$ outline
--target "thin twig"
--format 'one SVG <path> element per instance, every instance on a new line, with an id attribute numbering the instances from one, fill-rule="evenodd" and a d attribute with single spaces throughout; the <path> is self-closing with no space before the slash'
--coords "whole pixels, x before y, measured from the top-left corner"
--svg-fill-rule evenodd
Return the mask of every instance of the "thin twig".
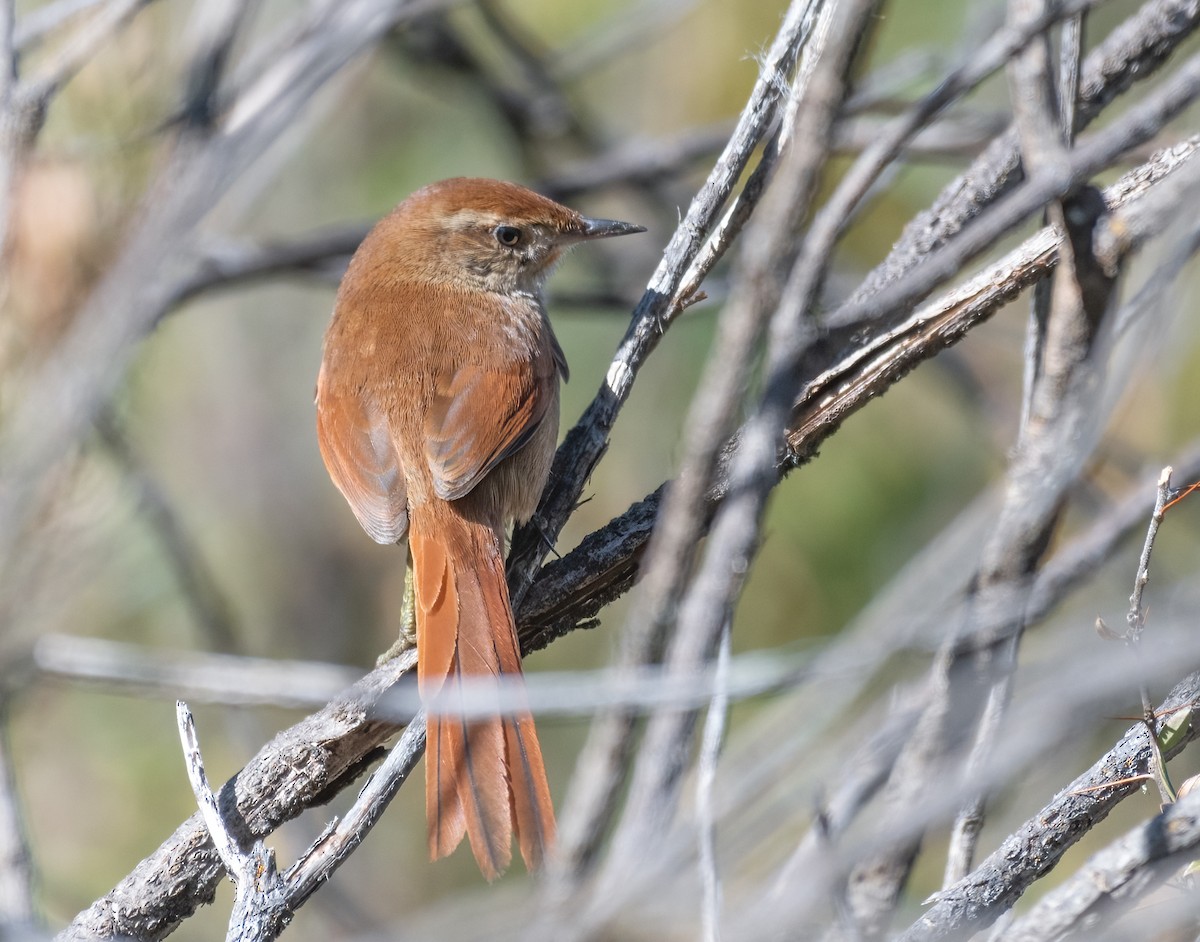
<path id="1" fill-rule="evenodd" d="M 721 885 L 716 858 L 716 819 L 713 802 L 713 793 L 717 764 L 725 731 L 729 702 L 725 687 L 731 654 L 731 624 L 727 623 L 723 631 L 716 660 L 715 677 L 716 691 L 709 706 L 703 730 L 697 773 L 696 794 L 696 813 L 698 833 L 698 858 L 703 890 L 703 939 L 707 942 L 720 942 Z"/>
<path id="2" fill-rule="evenodd" d="M 979 49 L 975 50 L 940 82 L 937 88 L 891 122 L 854 163 L 816 219 L 808 237 L 813 245 L 812 254 L 820 258 L 828 254 L 837 238 L 844 230 L 855 211 L 881 173 L 895 158 L 906 143 L 948 105 L 972 89 L 1042 35 L 1050 25 L 1062 18 L 1089 8 L 1096 0 L 1073 0 L 1069 3 L 1056 4 L 1025 20 L 1011 23 L 996 33 Z"/>
<path id="3" fill-rule="evenodd" d="M 220 809 L 208 781 L 195 727 L 194 718 L 187 704 L 182 700 L 176 700 L 177 725 L 183 750 L 188 777 L 210 838 L 227 871 L 235 881 L 245 870 L 246 856 L 230 833 L 223 820 Z"/>
<path id="4" fill-rule="evenodd" d="M 11 753 L 9 734 L 8 697 L 0 697 L 0 936 L 11 932 L 15 936 L 25 930 L 32 931 L 37 919 L 34 902 L 32 862 Z"/>
<path id="5" fill-rule="evenodd" d="M 1074 143 L 1077 130 L 1076 125 L 1079 101 L 1079 91 L 1084 63 L 1085 34 L 1088 15 L 1087 11 L 1080 11 L 1062 22 L 1059 40 L 1059 66 L 1057 78 L 1057 99 L 1064 144 L 1069 147 Z"/>
<path id="6" fill-rule="evenodd" d="M 321 230 L 285 242 L 266 241 L 256 244 L 204 243 L 194 253 L 193 270 L 175 285 L 174 295 L 168 303 L 172 308 L 214 288 L 232 287 L 247 281 L 280 274 L 309 273 L 328 274 L 331 282 L 341 277 L 346 263 L 371 227 L 366 223 L 356 223 L 328 230 Z"/>
<path id="7" fill-rule="evenodd" d="M 600 144 L 588 123 L 579 116 L 578 106 L 571 103 L 553 70 L 547 63 L 545 51 L 538 48 L 530 35 L 493 0 L 479 0 L 478 9 L 483 23 L 502 48 L 506 64 L 517 68 L 532 91 L 529 102 L 523 107 L 523 122 L 527 130 L 521 137 L 526 140 L 539 137 L 571 137 L 591 150 L 597 150 Z"/>
<path id="8" fill-rule="evenodd" d="M 1133 645 L 1139 644 L 1145 625 L 1145 613 L 1143 605 L 1143 595 L 1149 580 L 1149 564 L 1156 537 L 1164 516 L 1166 507 L 1172 495 L 1171 480 L 1173 469 L 1169 466 L 1162 470 L 1157 484 L 1155 505 L 1151 516 L 1142 550 L 1139 559 L 1134 589 L 1130 597 L 1130 606 L 1126 618 L 1127 626 L 1126 639 Z M 1143 697 L 1145 708 L 1149 709 L 1148 697 Z"/>
<path id="9" fill-rule="evenodd" d="M 236 894 L 226 938 L 228 942 L 265 942 L 276 937 L 266 914 L 266 901 L 279 892 L 281 882 L 275 866 L 274 854 L 260 841 L 255 841 L 249 851 L 244 852 L 226 824 L 221 810 L 208 782 L 198 741 L 193 717 L 185 702 L 181 700 L 176 703 L 177 721 L 190 783 L 208 834 L 227 872 L 236 885 Z"/>
<path id="10" fill-rule="evenodd" d="M 1142 707 L 1142 719 L 1148 735 L 1154 760 L 1152 764 L 1153 775 L 1164 806 L 1176 801 L 1176 793 L 1170 781 L 1158 739 L 1158 728 L 1142 666 L 1142 640 L 1146 619 L 1143 603 L 1144 590 L 1149 581 L 1150 560 L 1157 534 L 1172 494 L 1171 481 L 1173 469 L 1168 465 L 1162 471 L 1157 482 L 1155 503 L 1135 576 L 1135 586 L 1130 598 L 1130 607 L 1126 617 L 1125 643 L 1130 650 L 1136 675 Z"/>

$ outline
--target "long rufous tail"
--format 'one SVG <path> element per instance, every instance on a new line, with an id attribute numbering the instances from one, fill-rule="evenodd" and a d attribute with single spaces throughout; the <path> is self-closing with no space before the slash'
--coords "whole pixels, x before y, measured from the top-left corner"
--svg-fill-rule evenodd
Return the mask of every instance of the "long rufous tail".
<path id="1" fill-rule="evenodd" d="M 428 837 L 431 860 L 452 853 L 466 833 L 481 871 L 490 882 L 510 864 L 514 832 L 527 868 L 537 869 L 555 835 L 555 820 L 541 752 L 532 717 L 528 712 L 467 720 L 452 714 L 455 681 L 464 677 L 500 677 L 510 680 L 521 677 L 520 652 L 504 574 L 500 534 L 487 524 L 466 519 L 454 507 L 439 503 L 414 510 L 410 523 L 418 644 L 418 680 L 423 700 L 436 700 L 428 718 L 426 757 L 426 793 Z"/>

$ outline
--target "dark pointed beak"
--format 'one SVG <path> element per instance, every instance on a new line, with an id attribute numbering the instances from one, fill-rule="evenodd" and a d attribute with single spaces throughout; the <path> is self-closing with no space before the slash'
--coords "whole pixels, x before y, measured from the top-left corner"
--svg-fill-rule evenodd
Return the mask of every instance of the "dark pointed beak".
<path id="1" fill-rule="evenodd" d="M 583 217 L 582 222 L 584 227 L 582 237 L 588 239 L 612 237 L 643 232 L 647 229 L 640 225 L 614 220 Z"/>

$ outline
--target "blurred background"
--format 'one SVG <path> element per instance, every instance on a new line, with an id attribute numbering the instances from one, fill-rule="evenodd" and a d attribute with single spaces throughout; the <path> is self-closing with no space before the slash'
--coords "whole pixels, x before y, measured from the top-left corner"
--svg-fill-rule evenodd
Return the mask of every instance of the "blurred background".
<path id="1" fill-rule="evenodd" d="M 315 444 L 313 388 L 341 259 L 304 271 L 220 285 L 179 303 L 140 346 L 96 432 L 61 460 L 0 590 L 2 648 L 11 675 L 2 714 L 43 915 L 56 928 L 109 889 L 195 809 L 179 749 L 171 696 L 139 697 L 98 684 L 20 673 L 31 644 L 50 633 L 128 642 L 164 652 L 209 651 L 331 662 L 361 674 L 394 639 L 401 605 L 403 553 L 368 540 L 327 478 Z M 452 6 L 402 28 L 343 70 L 229 189 L 202 224 L 196 245 L 219 261 L 251 245 L 361 231 L 422 183 L 454 175 L 496 176 L 534 186 L 587 213 L 644 223 L 647 234 L 591 247 L 567 260 L 550 283 L 549 308 L 572 371 L 563 402 L 563 433 L 594 396 L 649 275 L 744 102 L 785 7 L 781 0 L 623 0 L 600 4 L 516 0 Z M 1026 297 L 848 422 L 813 461 L 779 487 L 733 633 L 734 650 L 797 658 L 865 615 L 872 600 L 955 520 L 964 546 L 977 545 L 995 482 L 1017 433 Z M 0 300 L 0 394 L 10 400 L 66 332 L 133 224 L 166 157 L 161 130 L 178 117 L 186 61 L 204 5 L 166 1 L 150 5 L 109 40 L 57 98 L 35 152 L 17 179 Z M 563 552 L 670 477 L 678 459 L 685 412 L 706 356 L 726 282 L 721 270 L 651 358 L 558 549 Z M 365 846 L 295 920 L 291 939 L 347 938 L 409 917 L 451 894 L 516 893 L 527 878 L 517 865 L 498 887 L 486 890 L 466 850 L 434 866 L 425 861 L 423 791 L 405 787 Z M 1178 313 L 1144 341 L 1070 526 L 1168 460 L 1199 433 L 1200 359 L 1194 272 L 1171 297 Z M 847 155 L 1003 20 L 1004 4 L 907 0 L 888 5 L 864 59 L 864 97 L 844 146 Z M 1007 121 L 1006 87 L 999 75 L 949 115 L 946 141 L 910 152 L 844 241 L 828 296 L 841 299 L 935 195 Z M 1032 662 L 1105 643 L 1091 629 L 1096 615 L 1122 622 L 1141 535 L 1057 614 L 1061 634 L 1025 650 Z M 301 710 L 195 707 L 211 780 L 221 782 Z M 1152 613 L 1163 615 L 1194 603 L 1200 508 L 1183 505 L 1164 533 L 1156 559 Z M 1118 734 L 1138 705 L 1134 686 L 1061 766 L 1036 771 L 1012 803 L 1018 821 Z M 606 609 L 597 630 L 573 633 L 530 659 L 529 671 L 592 668 L 609 662 L 628 599 Z M 555 794 L 561 796 L 587 728 L 582 720 L 539 721 Z M 661 172 L 605 184 L 596 172 L 643 151 L 682 154 Z M 268 841 L 290 863 L 333 812 L 318 808 Z M 232 895 L 226 883 L 217 902 L 177 931 L 183 941 L 219 937 Z M 248 49 L 289 20 L 293 3 L 261 2 L 243 45 Z M 926 668 L 919 649 L 891 660 L 872 696 Z M 780 704 L 767 695 L 734 707 L 732 741 Z M 1101 37 L 1137 5 L 1114 1 L 1095 12 L 1089 28 Z M 779 826 L 799 836 L 813 792 L 809 789 Z M 912 899 L 936 889 L 939 866 L 931 866 Z M 53 5 L 20 1 L 18 23 Z M 959 565 L 952 554 L 934 557 L 932 573 Z M 1135 281 L 1156 263 L 1151 253 L 1128 276 Z M 55 47 L 35 45 L 31 63 Z"/>

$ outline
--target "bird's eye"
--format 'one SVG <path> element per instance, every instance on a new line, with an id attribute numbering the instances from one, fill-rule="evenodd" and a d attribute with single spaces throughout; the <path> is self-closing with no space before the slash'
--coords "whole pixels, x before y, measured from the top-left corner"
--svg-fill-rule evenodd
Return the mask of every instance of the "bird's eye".
<path id="1" fill-rule="evenodd" d="M 494 234 L 498 242 L 507 247 L 512 247 L 517 245 L 521 241 L 522 233 L 519 228 L 505 225 L 501 225 L 494 230 Z"/>

